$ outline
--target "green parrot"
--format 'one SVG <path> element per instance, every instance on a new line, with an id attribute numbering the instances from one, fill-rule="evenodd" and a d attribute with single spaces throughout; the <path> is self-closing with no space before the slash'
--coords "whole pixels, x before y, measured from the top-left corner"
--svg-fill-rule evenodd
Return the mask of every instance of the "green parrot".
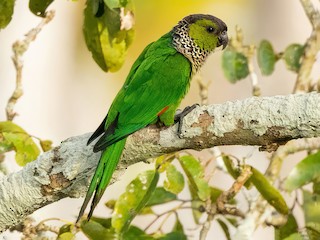
<path id="1" fill-rule="evenodd" d="M 220 46 L 226 47 L 228 40 L 226 24 L 218 18 L 210 15 L 198 14 L 193 14 L 184 18 L 169 32 L 156 41 L 148 45 L 143 51 L 133 65 L 123 86 L 112 103 L 107 115 L 88 141 L 89 144 L 98 137 L 102 135 L 93 148 L 94 152 L 102 151 L 101 156 L 80 211 L 77 221 L 81 218 L 93 194 L 94 194 L 89 214 L 87 218 L 90 219 L 95 208 L 102 196 L 107 186 L 118 163 L 125 145 L 127 136 L 151 124 L 158 122 L 166 126 L 174 124 L 176 111 L 181 101 L 188 91 L 192 77 L 201 67 L 210 53 Z"/>

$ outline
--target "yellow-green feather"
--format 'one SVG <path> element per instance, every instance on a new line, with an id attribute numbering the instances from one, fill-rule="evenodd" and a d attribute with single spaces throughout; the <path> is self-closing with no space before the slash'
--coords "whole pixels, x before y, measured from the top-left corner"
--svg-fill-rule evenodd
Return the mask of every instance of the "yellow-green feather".
<path id="1" fill-rule="evenodd" d="M 197 24 L 194 24 L 190 25 L 189 32 L 190 37 L 192 37 L 193 41 L 202 49 L 206 50 L 210 52 L 214 50 L 216 48 L 217 44 L 218 38 L 216 38 L 212 37 L 212 34 L 207 32 L 207 28 L 210 26 L 214 28 L 215 30 L 217 27 L 217 25 L 211 21 L 206 19 L 202 19 L 197 21 Z"/>

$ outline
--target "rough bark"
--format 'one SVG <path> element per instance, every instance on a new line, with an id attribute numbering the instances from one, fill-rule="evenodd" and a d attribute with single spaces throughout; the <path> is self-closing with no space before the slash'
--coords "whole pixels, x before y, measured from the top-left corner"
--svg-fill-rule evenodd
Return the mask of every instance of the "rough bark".
<path id="1" fill-rule="evenodd" d="M 129 165 L 167 153 L 187 149 L 194 149 L 199 150 L 221 145 L 257 145 L 266 150 L 272 150 L 280 144 L 292 139 L 318 137 L 320 136 L 320 94 L 316 93 L 298 94 L 285 96 L 265 97 L 261 98 L 253 97 L 241 101 L 227 102 L 223 104 L 211 105 L 198 107 L 184 118 L 181 139 L 176 135 L 177 125 L 167 128 L 159 128 L 155 126 L 150 126 L 135 133 L 128 138 L 121 162 L 113 177 L 112 182 L 116 181 L 123 172 Z M 90 133 L 79 136 L 69 138 L 50 151 L 42 154 L 36 160 L 17 172 L 4 176 L 0 180 L 0 232 L 14 226 L 29 214 L 42 207 L 63 198 L 68 197 L 78 198 L 84 196 L 100 154 L 92 152 L 92 146 L 85 146 Z"/>

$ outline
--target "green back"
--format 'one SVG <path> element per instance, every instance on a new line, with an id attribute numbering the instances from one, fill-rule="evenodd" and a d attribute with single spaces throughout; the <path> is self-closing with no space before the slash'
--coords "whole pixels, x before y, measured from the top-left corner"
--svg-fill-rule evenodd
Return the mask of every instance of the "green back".
<path id="1" fill-rule="evenodd" d="M 192 70 L 191 64 L 188 59 L 178 52 L 172 45 L 172 37 L 170 32 L 153 43 L 149 44 L 133 65 L 127 78 L 122 88 L 113 102 L 109 110 L 105 125 L 105 133 L 96 144 L 95 151 L 103 150 L 108 146 L 157 120 L 159 112 L 166 107 L 172 107 L 176 108 L 186 93 L 189 88 L 189 84 Z"/>

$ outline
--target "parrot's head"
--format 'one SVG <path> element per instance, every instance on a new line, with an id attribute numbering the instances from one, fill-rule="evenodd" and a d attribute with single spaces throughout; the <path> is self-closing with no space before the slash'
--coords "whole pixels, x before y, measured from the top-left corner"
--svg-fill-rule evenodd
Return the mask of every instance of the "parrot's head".
<path id="1" fill-rule="evenodd" d="M 189 59 L 196 69 L 200 68 L 209 54 L 214 51 L 218 47 L 223 46 L 223 50 L 228 44 L 227 26 L 223 21 L 218 18 L 211 15 L 198 14 L 194 14 L 188 16 L 184 18 L 174 27 L 172 31 L 173 35 L 173 41 L 174 47 L 186 57 Z"/>

